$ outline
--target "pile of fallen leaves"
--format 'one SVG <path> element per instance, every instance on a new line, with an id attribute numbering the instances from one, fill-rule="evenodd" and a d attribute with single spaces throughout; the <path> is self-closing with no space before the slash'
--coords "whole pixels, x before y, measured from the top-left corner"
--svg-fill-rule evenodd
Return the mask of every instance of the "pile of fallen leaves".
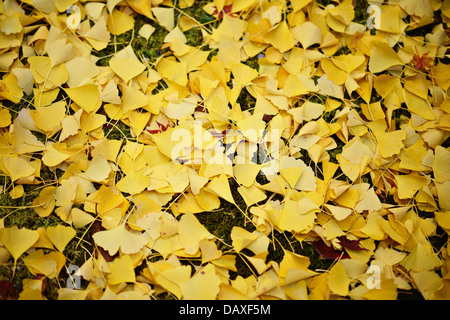
<path id="1" fill-rule="evenodd" d="M 104 1 L 48 0 L 0 1 L 0 170 L 4 178 L 3 195 L 15 199 L 25 196 L 26 185 L 34 185 L 40 192 L 31 205 L 34 217 L 59 219 L 60 223 L 32 229 L 6 223 L 8 213 L 0 218 L 0 261 L 4 268 L 26 267 L 33 276 L 22 280 L 19 299 L 46 299 L 42 289 L 46 279 L 73 278 L 60 283 L 58 299 L 151 299 L 165 292 L 178 299 L 339 299 L 397 299 L 399 291 L 417 290 L 426 299 L 450 299 L 450 243 L 450 153 L 448 146 L 450 123 L 450 68 L 448 64 L 450 1 L 406 0 L 379 2 L 361 8 L 374 14 L 366 20 L 355 22 L 355 6 L 364 2 L 348 0 L 325 3 L 318 1 L 217 0 L 202 3 L 204 15 L 212 19 L 201 22 L 184 12 L 196 4 L 194 0 L 110 0 Z M 250 227 L 233 226 L 228 243 L 208 231 L 195 214 L 218 210 L 224 202 L 234 205 Z M 134 29 L 137 16 L 144 16 L 146 22 L 132 35 L 150 41 L 157 25 L 167 31 L 158 57 L 137 56 L 131 44 L 117 50 L 117 37 Z M 327 270 L 311 269 L 311 259 L 286 245 L 279 260 L 270 260 L 269 250 L 277 241 L 275 233 L 302 244 L 312 244 L 322 258 L 335 260 Z M 89 235 L 93 246 L 83 264 L 74 269 L 64 252 L 69 242 L 83 243 Z M 190 47 L 185 34 L 196 29 L 201 33 L 202 45 Z M 236 260 L 242 258 L 251 275 L 239 276 Z M 100 63 L 102 49 L 115 47 L 105 66 Z M 2 281 L 3 296 L 12 296 L 14 290 Z M 111 131 L 130 130 L 123 138 L 112 138 Z M 40 176 L 44 169 L 54 173 L 56 179 L 47 180 Z M 253 105 L 242 105 L 243 94 L 251 96 Z M 243 199 L 243 205 L 237 205 L 237 195 Z M 439 247 L 431 239 L 441 238 Z"/>

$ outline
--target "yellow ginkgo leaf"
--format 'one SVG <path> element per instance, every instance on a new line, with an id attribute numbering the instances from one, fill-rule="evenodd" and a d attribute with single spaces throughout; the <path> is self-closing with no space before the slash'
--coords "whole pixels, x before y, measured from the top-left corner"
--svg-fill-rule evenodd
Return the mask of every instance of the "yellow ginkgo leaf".
<path id="1" fill-rule="evenodd" d="M 254 113 L 254 114 L 245 118 L 241 120 L 236 123 L 237 127 L 241 130 L 243 135 L 250 141 L 257 141 L 261 134 L 263 129 L 265 128 L 265 122 L 261 119 L 263 118 L 263 114 L 259 113 Z"/>
<path id="2" fill-rule="evenodd" d="M 51 167 L 56 166 L 60 164 L 68 158 L 70 157 L 70 154 L 68 154 L 61 152 L 54 147 L 55 144 L 51 144 L 47 145 L 46 149 L 42 158 L 43 163 L 47 166 Z"/>
<path id="3" fill-rule="evenodd" d="M 417 175 L 395 175 L 395 179 L 397 183 L 398 193 L 398 197 L 401 199 L 405 199 L 412 198 L 416 192 L 422 188 L 427 185 L 427 180 L 425 177 Z"/>
<path id="4" fill-rule="evenodd" d="M 110 273 L 108 276 L 108 282 L 112 285 L 116 285 L 122 283 L 132 283 L 136 281 L 133 263 L 132 258 L 128 255 L 124 255 L 121 257 L 117 258 L 109 265 L 109 269 Z"/>
<path id="5" fill-rule="evenodd" d="M 354 208 L 356 212 L 361 212 L 365 210 L 369 211 L 376 211 L 381 209 L 382 205 L 380 201 L 373 188 L 370 188 L 365 194 L 364 198 L 359 201 L 358 202 Z"/>
<path id="6" fill-rule="evenodd" d="M 379 149 L 381 156 L 387 158 L 399 153 L 404 146 L 403 141 L 406 137 L 406 133 L 402 130 L 398 130 L 389 132 L 385 132 L 386 128 L 386 123 L 384 119 L 380 119 L 382 120 L 373 121 L 368 124 L 369 127 L 373 132 L 377 140 Z"/>
<path id="7" fill-rule="evenodd" d="M 55 246 L 60 252 L 63 252 L 68 243 L 71 241 L 76 234 L 76 232 L 72 227 L 60 225 L 47 227 L 45 230 L 47 235 L 52 242 Z"/>
<path id="8" fill-rule="evenodd" d="M 299 233 L 307 232 L 309 230 L 313 227 L 316 216 L 316 212 L 318 211 L 318 207 L 308 198 L 302 198 L 299 202 L 293 201 L 289 199 L 286 199 L 284 204 L 283 209 L 279 210 L 279 215 L 277 219 L 277 224 L 281 230 L 284 230 Z"/>
<path id="9" fill-rule="evenodd" d="M 352 212 L 352 209 L 343 207 L 335 206 L 328 204 L 324 204 L 324 205 L 331 213 L 335 219 L 339 221 L 343 220 L 349 216 Z"/>
<path id="10" fill-rule="evenodd" d="M 200 190 L 198 194 L 194 196 L 196 203 L 202 210 L 209 211 L 214 210 L 220 207 L 220 200 L 218 196 L 207 191 L 204 188 Z M 193 214 L 195 211 L 196 205 L 192 203 L 191 205 L 192 205 L 191 209 L 187 209 L 189 208 L 188 203 L 192 202 L 190 201 L 186 200 L 183 204 L 183 212 L 187 212 L 191 211 Z M 186 206 L 184 205 L 186 202 Z"/>
<path id="11" fill-rule="evenodd" d="M 441 182 L 449 181 L 450 179 L 450 173 L 448 169 L 450 166 L 450 151 L 447 149 L 441 146 L 436 146 L 435 151 L 435 156 L 433 160 L 432 167 L 434 172 L 434 176 L 436 180 L 436 181 Z"/>
<path id="12" fill-rule="evenodd" d="M 65 88 L 64 90 L 69 97 L 78 105 L 84 110 L 89 113 L 94 111 L 101 105 L 100 94 L 97 85 L 92 84 L 83 85 L 75 88 Z"/>
<path id="13" fill-rule="evenodd" d="M 214 178 L 205 186 L 205 190 L 214 194 L 222 198 L 231 203 L 235 203 L 234 199 L 232 195 L 229 183 L 227 178 L 225 174 L 220 174 L 220 176 Z"/>
<path id="14" fill-rule="evenodd" d="M 180 287 L 184 299 L 191 300 L 214 300 L 218 294 L 220 289 L 219 288 L 221 281 L 219 277 L 216 273 L 214 265 L 208 264 L 204 267 L 200 268 L 194 276 L 185 282 L 181 283 Z"/>
<path id="15" fill-rule="evenodd" d="M 181 29 L 177 26 L 175 26 L 166 36 L 163 41 L 167 43 L 171 43 L 175 41 L 179 41 L 183 43 L 186 43 L 187 41 L 186 37 Z"/>
<path id="16" fill-rule="evenodd" d="M 92 181 L 96 182 L 100 182 L 108 178 L 109 175 L 112 169 L 105 158 L 101 156 L 94 156 L 91 161 L 88 168 L 85 172 L 85 175 Z"/>
<path id="17" fill-rule="evenodd" d="M 52 68 L 52 66 L 50 58 L 46 56 L 33 56 L 29 57 L 30 69 L 33 74 L 35 82 L 43 84 L 45 82 L 47 88 L 49 89 L 62 84 L 63 83 L 68 80 L 68 73 L 66 67 L 62 64 Z"/>
<path id="18" fill-rule="evenodd" d="M 370 52 L 369 67 L 370 72 L 374 73 L 378 73 L 387 69 L 391 67 L 404 64 L 403 62 L 399 57 L 397 53 L 386 43 L 374 41 L 371 42 L 372 48 Z"/>
<path id="19" fill-rule="evenodd" d="M 384 119 L 385 115 L 382 110 L 381 104 L 380 102 L 376 102 L 376 103 L 365 104 L 361 104 L 361 109 L 364 115 L 370 120 L 377 120 Z"/>
<path id="20" fill-rule="evenodd" d="M 251 185 L 253 186 L 247 187 L 241 186 L 237 188 L 237 190 L 244 200 L 247 206 L 249 207 L 253 205 L 266 199 L 267 199 L 267 195 L 266 194 L 260 187 L 256 185 Z"/>
<path id="21" fill-rule="evenodd" d="M 93 27 L 88 30 L 83 36 L 95 50 L 101 50 L 107 47 L 108 43 L 110 39 L 110 34 L 107 27 L 106 17 L 102 16 L 96 22 Z"/>
<path id="22" fill-rule="evenodd" d="M 50 59 L 52 67 L 53 67 L 59 64 L 68 61 L 75 56 L 76 52 L 72 43 L 66 43 L 66 38 L 61 38 L 54 41 L 49 44 L 47 49 L 47 53 Z"/>
<path id="23" fill-rule="evenodd" d="M 21 185 L 14 186 L 10 193 L 9 193 L 12 199 L 17 199 L 23 196 L 24 194 L 24 192 L 23 185 L 19 184 Z"/>
<path id="24" fill-rule="evenodd" d="M 328 10 L 328 13 L 336 19 L 343 23 L 343 24 L 347 25 L 353 20 L 355 15 L 354 8 L 352 4 L 351 0 L 344 0 L 336 6 L 333 7 Z"/>
<path id="25" fill-rule="evenodd" d="M 307 21 L 298 26 L 292 29 L 292 34 L 294 38 L 299 41 L 304 49 L 306 49 L 314 44 L 320 44 L 322 41 L 322 35 L 321 31 L 318 26 L 316 26 L 313 22 Z"/>
<path id="26" fill-rule="evenodd" d="M 216 244 L 212 241 L 206 240 L 201 240 L 199 244 L 202 255 L 202 264 L 204 264 L 213 260 L 219 259 L 222 255 L 222 251 L 217 249 L 217 248 Z"/>
<path id="27" fill-rule="evenodd" d="M 237 251 L 235 252 L 239 252 L 242 250 L 247 247 L 259 237 L 256 233 L 252 233 L 240 227 L 234 226 L 232 230 L 230 235 L 232 240 L 233 249 Z"/>
<path id="28" fill-rule="evenodd" d="M 152 9 L 151 7 L 151 11 L 155 17 L 159 24 L 161 26 L 165 28 L 169 31 L 170 31 L 175 27 L 174 16 L 174 9 L 172 8 L 157 7 L 153 7 Z"/>
<path id="29" fill-rule="evenodd" d="M 182 216 L 178 225 L 178 232 L 180 236 L 180 240 L 184 247 L 186 253 L 193 255 L 197 253 L 200 245 L 200 241 L 214 237 L 198 220 L 192 213 L 187 213 Z"/>
<path id="30" fill-rule="evenodd" d="M 71 219 L 72 223 L 75 228 L 81 228 L 88 224 L 92 223 L 95 219 L 93 216 L 77 208 L 72 208 L 71 213 Z"/>
<path id="31" fill-rule="evenodd" d="M 40 249 L 31 253 L 26 257 L 23 260 L 28 269 L 35 275 L 42 274 L 49 278 L 54 278 L 58 276 L 61 270 L 66 263 L 66 259 L 64 255 L 60 252 L 56 252 L 54 251 L 44 255 L 44 250 Z"/>
<path id="32" fill-rule="evenodd" d="M 55 207 L 55 200 L 54 195 L 55 197 L 56 187 L 54 186 L 49 186 L 44 188 L 40 191 L 40 192 L 38 197 L 34 199 L 32 204 L 33 206 L 33 210 L 41 217 L 46 217 L 50 215 Z"/>
<path id="33" fill-rule="evenodd" d="M 289 50 L 294 46 L 295 42 L 294 38 L 285 20 L 284 20 L 267 32 L 264 36 L 264 40 L 269 43 L 274 47 L 282 52 L 285 52 Z"/>
<path id="34" fill-rule="evenodd" d="M 302 168 L 300 167 L 288 167 L 280 170 L 280 173 L 282 177 L 286 180 L 291 188 L 294 188 L 296 184 L 302 173 Z"/>
<path id="35" fill-rule="evenodd" d="M 327 281 L 329 287 L 332 292 L 341 296 L 345 296 L 349 293 L 349 288 L 350 280 L 347 274 L 343 265 L 338 261 L 330 270 L 328 274 Z"/>
<path id="36" fill-rule="evenodd" d="M 111 68 L 119 77 L 123 79 L 126 83 L 144 71 L 146 67 L 142 63 L 135 59 L 125 58 L 112 58 L 109 62 Z"/>
<path id="37" fill-rule="evenodd" d="M 101 95 L 101 100 L 105 102 L 117 105 L 121 105 L 121 98 L 120 98 L 116 83 L 112 80 L 110 80 L 103 89 Z"/>
<path id="38" fill-rule="evenodd" d="M 4 108 L 0 108 L 0 128 L 3 128 L 9 126 L 11 123 L 11 114 L 10 114 L 8 109 Z"/>
<path id="39" fill-rule="evenodd" d="M 435 217 L 437 222 L 441 227 L 449 232 L 450 228 L 450 212 L 441 212 L 437 211 L 439 212 L 435 212 Z"/>
<path id="40" fill-rule="evenodd" d="M 39 238 L 39 234 L 36 230 L 32 230 L 24 228 L 20 229 L 16 226 L 8 228 L 0 228 L 0 241 L 14 258 L 14 268 L 21 255 L 31 247 Z"/>
<path id="41" fill-rule="evenodd" d="M 130 126 L 136 136 L 139 136 L 143 132 L 149 121 L 151 116 L 151 113 L 147 112 L 141 112 L 133 110 L 129 110 L 127 114 L 128 115 L 128 119 L 130 123 Z"/>
<path id="42" fill-rule="evenodd" d="M 58 290 L 58 300 L 85 300 L 90 292 L 87 290 L 82 290 L 65 288 L 61 288 L 59 289 Z"/>
<path id="43" fill-rule="evenodd" d="M 183 298 L 182 297 L 182 292 L 180 288 L 183 283 L 190 279 L 191 273 L 191 268 L 188 266 L 174 266 L 167 263 L 155 263 L 150 265 L 151 272 L 154 274 L 154 278 L 157 284 L 161 286 L 173 294 L 179 299 Z"/>
<path id="44" fill-rule="evenodd" d="M 44 300 L 41 290 L 32 288 L 24 288 L 19 294 L 18 300 Z"/>
<path id="45" fill-rule="evenodd" d="M 169 57 L 168 58 L 164 58 L 160 60 L 157 66 L 157 70 L 161 75 L 169 80 L 174 82 L 182 86 L 186 86 L 188 81 L 187 72 L 187 61 L 179 62 Z"/>
<path id="46" fill-rule="evenodd" d="M 120 35 L 134 28 L 134 18 L 131 16 L 120 11 L 116 9 L 113 9 L 112 14 L 111 12 L 108 16 L 107 23 L 108 30 L 111 34 L 116 35 Z"/>
<path id="47" fill-rule="evenodd" d="M 395 279 L 383 279 L 385 280 L 381 280 L 379 288 L 376 287 L 367 291 L 363 296 L 365 298 L 369 300 L 396 300 L 398 295 L 397 290 L 397 284 L 395 283 Z"/>
<path id="48" fill-rule="evenodd" d="M 143 174 L 134 170 L 130 170 L 125 177 L 117 182 L 116 187 L 122 192 L 132 194 L 138 194 L 149 186 L 150 181 L 150 177 Z"/>
<path id="49" fill-rule="evenodd" d="M 116 208 L 121 206 L 125 204 L 125 207 L 127 207 L 127 202 L 121 194 L 115 190 L 114 191 L 110 188 L 104 185 L 102 185 L 96 194 L 96 196 L 93 200 L 97 205 L 97 210 L 100 214 L 105 213 Z"/>
<path id="50" fill-rule="evenodd" d="M 109 254 L 113 256 L 119 251 L 124 254 L 133 254 L 139 252 L 148 242 L 147 238 L 139 232 L 132 231 L 127 230 L 126 226 L 123 223 L 118 226 L 110 230 L 100 231 L 94 234 L 93 238 L 96 244 L 109 252 Z"/>
<path id="51" fill-rule="evenodd" d="M 138 34 L 142 37 L 146 38 L 148 40 L 152 34 L 153 34 L 156 29 L 152 26 L 149 24 L 144 24 L 139 30 Z"/>
<path id="52" fill-rule="evenodd" d="M 434 252 L 432 247 L 430 245 L 426 245 L 421 243 L 417 243 L 416 247 L 414 249 L 406 258 L 402 260 L 400 264 L 405 267 L 409 271 L 416 271 L 414 272 L 427 271 L 432 270 L 441 266 L 442 262 Z"/>
<path id="53" fill-rule="evenodd" d="M 21 158 L 5 157 L 0 157 L 0 169 L 9 175 L 9 176 L 13 182 L 21 178 L 30 176 L 30 175 L 34 174 L 35 170 L 30 164 L 30 163 L 25 160 Z"/>
<path id="54" fill-rule="evenodd" d="M 6 35 L 13 34 L 21 32 L 23 28 L 21 23 L 20 21 L 19 14 L 13 14 L 11 15 L 6 15 L 0 22 L 0 31 Z"/>
<path id="55" fill-rule="evenodd" d="M 258 71 L 244 64 L 240 63 L 234 65 L 231 70 L 234 78 L 239 86 L 243 86 L 247 85 L 247 84 L 258 76 Z"/>
<path id="56" fill-rule="evenodd" d="M 54 133 L 56 131 L 61 128 L 61 122 L 64 118 L 66 114 L 66 105 L 64 101 L 58 101 L 48 106 L 42 107 L 35 107 L 37 108 L 29 113 L 33 119 L 36 126 L 40 129 L 46 132 Z"/>
<path id="57" fill-rule="evenodd" d="M 444 280 L 435 272 L 429 271 L 424 271 L 420 272 L 411 272 L 411 276 L 418 288 L 424 299 L 428 299 L 434 295 L 437 291 L 443 287 Z"/>
<path id="58" fill-rule="evenodd" d="M 432 4 L 427 1 L 423 0 L 411 1 L 413 0 L 400 0 L 399 2 L 399 6 L 403 9 L 410 15 L 415 15 L 421 17 L 425 16 L 432 17 L 433 15 L 433 9 Z"/>
<path id="59" fill-rule="evenodd" d="M 334 219 L 331 219 L 326 222 L 322 224 L 323 229 L 322 236 L 327 240 L 331 240 L 336 238 L 340 236 L 344 236 L 345 232 L 342 230 Z"/>
<path id="60" fill-rule="evenodd" d="M 415 93 L 411 92 L 405 88 L 402 90 L 403 98 L 408 108 L 411 112 L 420 116 L 428 120 L 434 120 L 435 116 L 432 108 L 429 101 L 419 96 Z"/>
<path id="61" fill-rule="evenodd" d="M 345 55 L 341 55 L 334 57 L 331 59 L 334 64 L 338 67 L 344 71 L 349 74 L 356 69 L 362 65 L 366 60 L 367 59 L 363 56 L 365 55 L 358 55 L 349 54 Z"/>
<path id="62" fill-rule="evenodd" d="M 95 157 L 97 156 L 102 157 L 108 160 L 109 161 L 115 162 L 120 149 L 122 144 L 122 140 L 105 139 L 104 139 L 97 141 L 93 142 L 94 150 L 92 150 L 92 156 Z"/>
<path id="63" fill-rule="evenodd" d="M 241 164 L 237 163 L 233 168 L 234 175 L 238 183 L 246 187 L 249 187 L 254 183 L 257 176 L 261 169 L 262 165 L 254 164 L 251 163 L 247 164 Z"/>
<path id="64" fill-rule="evenodd" d="M 208 178 L 202 176 L 197 174 L 194 170 L 190 170 L 188 174 L 189 178 L 190 186 L 192 193 L 195 195 L 199 194 L 201 189 L 205 186 L 208 181 L 209 181 Z"/>
<path id="65" fill-rule="evenodd" d="M 283 259 L 280 264 L 279 275 L 282 279 L 282 284 L 285 285 L 311 277 L 318 273 L 308 269 L 311 260 L 307 257 L 285 250 L 284 249 L 284 254 Z"/>

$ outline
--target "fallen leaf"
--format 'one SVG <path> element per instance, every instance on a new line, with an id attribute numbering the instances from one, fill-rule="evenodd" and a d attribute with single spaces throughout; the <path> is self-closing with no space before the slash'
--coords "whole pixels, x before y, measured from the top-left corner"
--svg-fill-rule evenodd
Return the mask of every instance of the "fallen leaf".
<path id="1" fill-rule="evenodd" d="M 0 228 L 0 241 L 6 248 L 14 258 L 14 271 L 18 260 L 39 238 L 39 234 L 37 231 L 24 228 L 20 229 L 16 226 L 8 228 Z"/>
<path id="2" fill-rule="evenodd" d="M 120 225 L 110 230 L 100 231 L 94 234 L 93 238 L 96 244 L 101 247 L 108 251 L 111 256 L 115 255 L 119 251 L 124 254 L 133 254 L 138 252 L 146 245 L 148 241 L 142 234 L 132 231 L 127 230 L 125 224 L 120 224 Z"/>
<path id="3" fill-rule="evenodd" d="M 68 243 L 71 241 L 76 234 L 76 232 L 73 228 L 68 226 L 66 227 L 62 225 L 58 225 L 56 226 L 51 226 L 46 228 L 45 230 L 47 235 L 52 242 L 55 246 L 60 252 L 63 252 Z"/>
<path id="4" fill-rule="evenodd" d="M 108 282 L 112 285 L 116 285 L 122 283 L 127 283 L 125 282 L 131 283 L 136 281 L 134 269 L 133 262 L 131 258 L 127 253 L 121 257 L 115 259 L 110 263 L 109 267 L 110 273 L 108 276 Z"/>
<path id="5" fill-rule="evenodd" d="M 327 281 L 329 287 L 332 292 L 341 296 L 345 296 L 348 294 L 349 290 L 350 278 L 348 277 L 344 267 L 339 260 L 330 270 L 328 274 Z"/>
<path id="6" fill-rule="evenodd" d="M 182 283 L 180 287 L 184 299 L 193 300 L 214 300 L 219 292 L 219 286 L 221 282 L 220 278 L 215 272 L 215 268 L 212 264 L 208 264 L 204 267 L 203 267 L 187 281 Z"/>

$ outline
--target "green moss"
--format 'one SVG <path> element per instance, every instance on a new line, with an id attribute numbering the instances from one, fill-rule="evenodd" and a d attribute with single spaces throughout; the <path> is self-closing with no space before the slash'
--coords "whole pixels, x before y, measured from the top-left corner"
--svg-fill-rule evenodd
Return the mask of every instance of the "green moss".
<path id="1" fill-rule="evenodd" d="M 194 28 L 184 32 L 187 41 L 186 44 L 190 46 L 197 47 L 199 47 L 203 45 L 203 38 L 201 30 L 198 28 Z"/>
<path id="2" fill-rule="evenodd" d="M 251 213 L 247 212 L 245 216 L 243 213 L 246 209 L 246 204 L 237 190 L 238 185 L 234 180 L 230 180 L 230 188 L 236 205 L 230 203 L 222 199 L 220 206 L 216 211 L 197 213 L 196 216 L 201 223 L 208 229 L 208 231 L 223 241 L 217 242 L 218 249 L 223 250 L 229 250 L 232 245 L 231 237 L 230 235 L 232 230 L 235 226 L 243 228 L 251 232 L 255 230 L 254 225 L 247 219 L 251 217 Z M 240 209 L 240 210 L 235 206 L 237 205 Z"/>
<path id="3" fill-rule="evenodd" d="M 17 225 L 16 226 L 35 230 L 40 227 L 45 227 L 61 223 L 61 220 L 56 216 L 52 215 L 48 217 L 40 217 L 33 211 L 32 204 L 33 200 L 39 195 L 41 188 L 36 187 L 40 185 L 23 185 L 24 189 L 24 195 L 16 199 L 11 198 L 9 192 L 12 188 L 10 177 L 4 176 L 0 176 L 0 185 L 4 186 L 4 190 L 0 195 L 0 218 L 4 218 L 4 223 L 6 227 Z M 48 169 L 42 169 L 43 175 L 42 179 L 48 184 L 51 176 Z"/>
<path id="4" fill-rule="evenodd" d="M 130 127 L 121 121 L 111 121 L 103 126 L 103 130 L 105 137 L 106 138 L 112 140 L 124 140 L 122 139 L 129 140 L 136 140 L 132 136 Z"/>
<path id="5" fill-rule="evenodd" d="M 155 30 L 147 42 L 143 43 L 140 41 L 133 42 L 132 46 L 136 53 L 137 57 L 143 57 L 148 60 L 148 64 L 153 64 L 159 56 L 164 53 L 164 49 L 160 49 L 164 42 L 164 39 L 169 32 L 155 24 Z"/>
<path id="6" fill-rule="evenodd" d="M 367 9 L 369 7 L 369 3 L 365 0 L 356 0 L 355 3 L 356 4 L 354 8 L 355 14 L 354 22 L 358 23 L 365 24 L 369 16 Z"/>
<path id="7" fill-rule="evenodd" d="M 330 162 L 334 163 L 339 164 L 338 160 L 337 159 L 337 155 L 341 154 L 342 153 L 342 149 L 344 145 L 340 139 L 336 137 L 334 140 L 335 140 L 338 146 L 336 148 L 327 151 L 330 157 Z"/>
<path id="8" fill-rule="evenodd" d="M 237 103 L 239 103 L 243 111 L 248 110 L 253 113 L 253 109 L 254 109 L 256 104 L 256 100 L 253 96 L 248 93 L 247 89 L 244 88 L 241 92 L 237 100 Z"/>
<path id="9" fill-rule="evenodd" d="M 250 58 L 244 61 L 243 62 L 243 63 L 256 70 L 259 71 L 260 66 L 258 60 L 260 59 L 256 56 L 251 58 Z"/>
<path id="10" fill-rule="evenodd" d="M 8 282 L 12 284 L 14 289 L 14 298 L 18 298 L 19 294 L 22 290 L 22 279 L 30 279 L 34 277 L 28 269 L 23 263 L 21 259 L 19 259 L 14 270 L 13 266 L 13 262 L 6 264 L 0 265 L 0 281 Z M 14 278 L 13 276 L 14 273 Z"/>

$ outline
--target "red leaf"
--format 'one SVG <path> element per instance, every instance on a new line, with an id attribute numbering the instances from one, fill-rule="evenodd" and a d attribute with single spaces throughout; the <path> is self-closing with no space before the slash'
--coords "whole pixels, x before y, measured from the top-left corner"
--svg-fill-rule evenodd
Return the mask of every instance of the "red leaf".
<path id="1" fill-rule="evenodd" d="M 5 281 L 0 281 L 0 300 L 6 300 L 15 299 L 15 296 L 14 287 L 12 283 Z"/>
<path id="2" fill-rule="evenodd" d="M 334 260 L 339 258 L 344 259 L 350 258 L 350 256 L 344 251 L 340 251 L 336 250 L 333 248 L 328 246 L 321 240 L 317 240 L 312 243 L 315 249 L 322 259 L 330 260 Z"/>
<path id="3" fill-rule="evenodd" d="M 165 132 L 168 128 L 169 127 L 169 123 L 165 126 L 157 121 L 156 122 L 158 125 L 161 131 L 161 132 Z"/>
<path id="4" fill-rule="evenodd" d="M 421 57 L 419 53 L 418 52 L 416 47 L 415 49 L 416 53 L 414 55 L 413 60 L 414 68 L 417 70 L 421 70 L 427 72 L 430 70 L 433 65 L 434 60 L 430 57 L 428 57 L 429 52 L 424 53 Z"/>
<path id="5" fill-rule="evenodd" d="M 215 9 L 213 13 L 211 14 L 214 16 L 218 14 L 217 18 L 220 20 L 223 19 L 224 14 L 230 15 L 232 17 L 237 17 L 239 12 L 233 13 L 230 14 L 230 13 L 232 9 L 232 4 L 231 4 L 223 7 L 223 11 L 222 9 L 219 13 L 216 6 L 214 6 Z"/>
<path id="6" fill-rule="evenodd" d="M 146 130 L 151 134 L 157 134 L 163 132 L 164 132 L 168 129 L 170 125 L 169 123 L 165 126 L 157 121 L 156 120 L 157 126 L 158 124 L 159 129 L 154 129 L 152 130 L 153 129 Z"/>
<path id="7" fill-rule="evenodd" d="M 367 251 L 369 250 L 365 248 L 360 246 L 360 241 L 358 240 L 349 240 L 345 237 L 343 236 L 338 238 L 339 240 L 339 244 L 343 247 L 352 250 Z"/>
<path id="8" fill-rule="evenodd" d="M 271 120 L 274 116 L 275 115 L 272 115 L 264 114 L 262 120 L 263 118 L 263 121 L 267 122 Z"/>

